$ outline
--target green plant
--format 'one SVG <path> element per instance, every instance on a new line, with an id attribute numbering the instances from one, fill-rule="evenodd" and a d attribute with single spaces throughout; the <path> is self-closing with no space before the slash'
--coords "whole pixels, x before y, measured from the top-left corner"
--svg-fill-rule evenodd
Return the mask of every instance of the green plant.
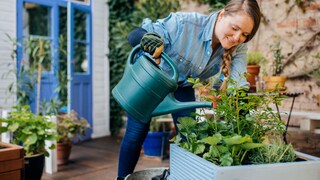
<path id="1" fill-rule="evenodd" d="M 49 121 L 47 117 L 43 116 L 36 115 L 31 112 L 29 106 L 24 106 L 20 108 L 16 106 L 13 111 L 9 113 L 8 117 L 0 119 L 0 122 L 4 122 L 4 126 L 0 127 L 0 133 L 6 132 L 10 132 L 13 134 L 12 138 L 11 143 L 19 145 L 22 145 L 25 151 L 25 156 L 30 156 L 35 154 L 44 153 L 45 156 L 50 156 L 45 148 L 45 140 L 57 140 L 56 124 Z M 55 145 L 53 144 L 49 149 L 54 149 Z"/>
<path id="2" fill-rule="evenodd" d="M 276 139 L 271 139 L 269 143 L 264 146 L 260 148 L 255 149 L 249 157 L 251 163 L 256 164 L 260 164 L 286 162 L 293 162 L 296 158 L 296 156 L 292 145 L 290 144 L 286 144 L 278 137 L 274 138 Z"/>
<path id="3" fill-rule="evenodd" d="M 274 58 L 273 65 L 273 76 L 278 76 L 283 72 L 283 68 L 282 61 L 283 58 L 281 53 L 282 49 L 280 45 L 280 42 L 278 41 L 276 41 L 272 47 L 273 55 L 273 60 Z"/>
<path id="4" fill-rule="evenodd" d="M 82 136 L 84 136 L 86 132 L 87 129 L 90 128 L 90 125 L 86 119 L 82 117 L 79 117 L 76 111 L 72 110 L 72 111 L 66 114 L 60 115 L 58 116 L 57 121 L 57 130 L 59 138 L 58 142 L 63 143 L 69 143 L 74 139 L 76 139 L 81 140 Z"/>
<path id="5" fill-rule="evenodd" d="M 12 76 L 14 76 L 15 80 L 11 83 L 8 86 L 6 90 L 10 93 L 9 94 L 7 98 L 11 98 L 9 97 L 14 96 L 17 98 L 16 101 L 16 106 L 20 106 L 29 105 L 31 101 L 30 93 L 34 90 L 34 86 L 35 84 L 34 79 L 26 78 L 24 77 L 31 77 L 32 73 L 30 71 L 29 72 L 27 67 L 25 67 L 27 63 L 26 63 L 24 59 L 20 64 L 20 68 L 17 68 L 17 62 L 16 64 L 17 54 L 17 48 L 22 45 L 19 41 L 11 37 L 7 34 L 6 35 L 12 45 L 12 47 L 11 58 L 12 62 L 8 63 L 6 69 L 7 67 L 8 71 L 2 74 L 2 78 L 6 78 Z"/>
<path id="6" fill-rule="evenodd" d="M 43 39 L 39 38 L 30 37 L 24 40 L 24 50 L 27 54 L 29 59 L 28 64 L 28 70 L 31 74 L 32 75 L 27 78 L 33 79 L 33 73 L 37 72 L 36 73 L 36 81 L 35 81 L 37 88 L 37 92 L 40 92 L 41 88 L 41 82 L 42 72 L 45 71 L 50 71 L 51 67 L 51 42 L 48 40 Z M 40 104 L 40 93 L 37 93 L 36 98 L 36 114 L 39 114 Z"/>
<path id="7" fill-rule="evenodd" d="M 36 86 L 38 92 L 40 92 L 41 87 L 41 83 L 42 71 L 51 71 L 51 42 L 48 40 L 32 37 L 25 38 L 21 41 L 14 39 L 7 35 L 7 36 L 12 44 L 12 49 L 11 57 L 13 61 L 12 63 L 8 64 L 9 71 L 2 76 L 5 77 L 14 74 L 16 78 L 16 80 L 8 86 L 8 90 L 11 95 L 17 96 L 17 106 L 22 106 L 31 104 L 31 102 L 35 100 L 33 98 L 32 100 L 30 94 L 34 91 Z M 16 66 L 17 52 L 17 47 L 23 47 L 24 59 L 23 58 L 18 66 Z M 36 96 L 36 114 L 39 114 L 40 102 L 40 94 L 38 93 Z"/>
<path id="8" fill-rule="evenodd" d="M 247 64 L 250 65 L 259 65 L 259 64 L 264 62 L 265 59 L 263 54 L 261 53 L 263 52 L 257 51 L 248 51 L 247 54 Z"/>
<path id="9" fill-rule="evenodd" d="M 51 98 L 48 102 L 45 100 L 41 101 L 40 106 L 40 114 L 43 115 L 57 115 L 59 113 L 59 109 L 63 106 L 63 103 L 59 100 L 56 98 Z"/>
<path id="10" fill-rule="evenodd" d="M 271 102 L 280 105 L 284 96 L 276 93 L 267 92 L 256 95 L 248 94 L 231 79 L 227 81 L 234 85 L 226 90 L 218 92 L 221 100 L 218 101 L 218 105 L 214 112 L 213 116 L 209 116 L 197 114 L 196 118 L 188 117 L 181 118 L 178 125 L 180 132 L 174 139 L 175 143 L 191 152 L 196 154 L 211 162 L 222 166 L 237 165 L 250 163 L 248 154 L 254 150 L 266 146 L 262 143 L 267 136 L 281 136 L 285 131 L 284 122 L 280 120 L 278 115 L 273 110 L 270 106 Z M 202 120 L 204 116 L 207 120 Z"/>

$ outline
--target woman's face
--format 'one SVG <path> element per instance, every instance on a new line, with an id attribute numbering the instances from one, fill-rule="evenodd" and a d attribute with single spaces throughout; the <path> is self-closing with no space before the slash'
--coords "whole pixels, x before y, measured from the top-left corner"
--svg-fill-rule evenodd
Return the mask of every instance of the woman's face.
<path id="1" fill-rule="evenodd" d="M 244 12 L 240 12 L 231 16 L 232 15 L 226 15 L 224 10 L 221 10 L 220 14 L 219 14 L 215 29 L 215 34 L 224 49 L 229 49 L 232 47 L 236 46 L 241 43 L 243 43 L 250 34 L 253 28 L 254 24 L 254 23 L 251 17 L 245 13 Z"/>

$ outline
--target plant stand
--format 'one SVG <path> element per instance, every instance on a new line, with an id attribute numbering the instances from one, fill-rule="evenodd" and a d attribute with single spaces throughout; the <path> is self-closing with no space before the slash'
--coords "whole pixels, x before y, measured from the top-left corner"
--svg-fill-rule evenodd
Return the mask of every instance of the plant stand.
<path id="1" fill-rule="evenodd" d="M 24 160 L 23 149 L 21 146 L 0 142 L 0 148 L 1 146 L 0 153 L 0 178 L 1 180 L 5 180 L 9 179 L 11 180 L 22 179 L 22 173 L 24 166 Z"/>
<path id="2" fill-rule="evenodd" d="M 268 164 L 252 165 L 232 166 L 224 167 L 218 166 L 182 148 L 175 144 L 171 144 L 170 149 L 170 179 L 173 180 L 187 179 L 218 180 L 228 180 L 232 179 L 243 180 L 253 179 L 266 180 L 284 180 L 282 179 L 299 180 L 305 179 L 312 180 L 320 180 L 320 158 L 319 158 L 302 153 L 298 152 L 295 153 L 301 158 L 305 161 L 282 163 Z"/>

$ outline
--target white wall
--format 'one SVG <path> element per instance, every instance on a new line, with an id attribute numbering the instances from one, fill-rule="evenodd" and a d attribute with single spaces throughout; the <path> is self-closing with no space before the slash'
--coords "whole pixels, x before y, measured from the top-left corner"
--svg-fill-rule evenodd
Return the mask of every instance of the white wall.
<path id="1" fill-rule="evenodd" d="M 11 83 L 15 82 L 15 77 L 14 73 L 10 73 L 9 76 L 3 77 L 3 76 L 15 67 L 14 61 L 11 57 L 12 49 L 13 45 L 12 44 L 7 36 L 8 35 L 13 38 L 17 37 L 16 36 L 16 0 L 1 0 L 0 3 L 0 108 L 7 109 L 11 108 L 15 103 L 16 99 L 15 96 L 10 95 L 6 90 Z M 8 67 L 8 64 L 12 65 Z"/>
<path id="2" fill-rule="evenodd" d="M 92 138 L 95 138 L 110 135 L 110 118 L 109 107 L 110 109 L 109 100 L 109 61 L 106 55 L 108 53 L 108 49 L 109 33 L 108 29 L 109 10 L 108 6 L 105 0 L 92 0 L 93 30 L 93 131 Z"/>

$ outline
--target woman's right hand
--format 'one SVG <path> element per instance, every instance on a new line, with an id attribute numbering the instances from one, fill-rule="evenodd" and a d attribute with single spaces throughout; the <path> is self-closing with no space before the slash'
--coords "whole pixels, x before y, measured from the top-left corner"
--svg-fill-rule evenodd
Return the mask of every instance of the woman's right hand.
<path id="1" fill-rule="evenodd" d="M 146 33 L 142 38 L 140 42 L 140 46 L 142 50 L 150 54 L 154 59 L 159 60 L 159 59 L 164 48 L 164 44 L 162 39 L 161 36 L 155 33 Z"/>

